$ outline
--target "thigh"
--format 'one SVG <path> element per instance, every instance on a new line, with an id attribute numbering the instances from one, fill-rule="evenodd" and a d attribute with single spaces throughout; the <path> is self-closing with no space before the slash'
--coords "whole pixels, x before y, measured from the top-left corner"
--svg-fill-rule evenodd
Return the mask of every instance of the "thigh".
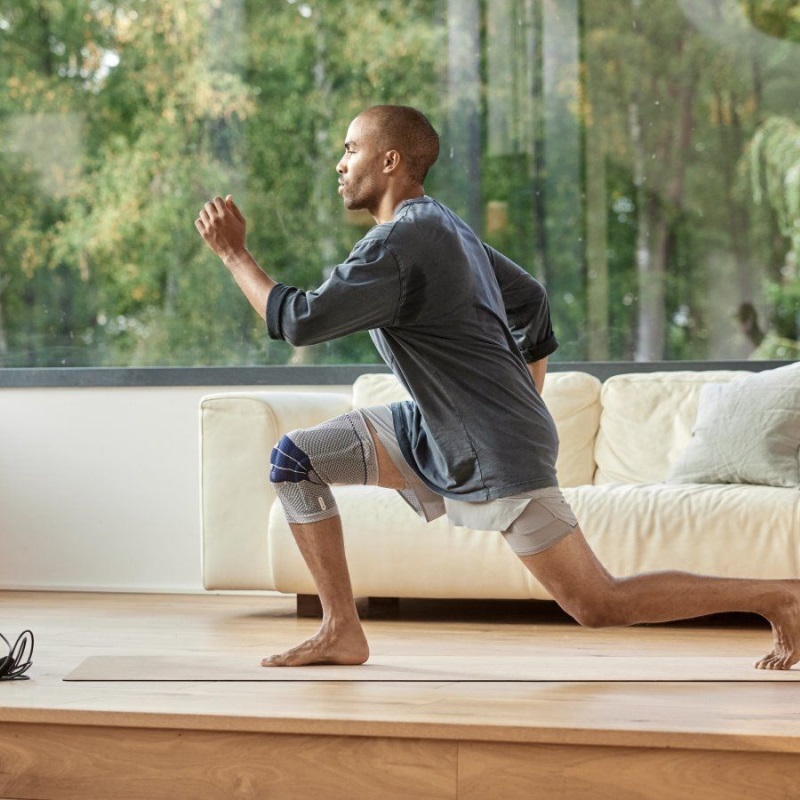
<path id="1" fill-rule="evenodd" d="M 389 488 L 401 491 L 409 489 L 414 481 L 408 479 L 411 468 L 407 465 L 400 449 L 395 431 L 391 407 L 387 405 L 364 407 L 358 410 L 367 425 L 372 441 L 378 464 L 378 485 L 385 488 Z"/>
<path id="2" fill-rule="evenodd" d="M 367 419 L 365 420 L 373 442 L 374 451 L 376 455 L 378 467 L 378 485 L 385 488 L 389 488 L 399 490 L 405 489 L 407 485 L 404 476 L 381 441 L 375 430 L 371 421 Z"/>
<path id="3" fill-rule="evenodd" d="M 405 502 L 409 504 L 417 514 L 429 522 L 445 514 L 445 505 L 442 498 L 425 484 L 406 460 L 399 446 L 394 426 L 391 406 L 373 406 L 359 409 L 367 424 L 378 466 L 378 475 L 377 484 L 383 487 L 397 490 Z"/>
<path id="4" fill-rule="evenodd" d="M 598 559 L 578 527 L 573 533 L 563 538 L 551 547 L 539 553 L 519 557 L 528 570 L 553 598 L 562 605 L 577 597 L 595 596 L 606 591 L 614 583 L 614 579 Z"/>

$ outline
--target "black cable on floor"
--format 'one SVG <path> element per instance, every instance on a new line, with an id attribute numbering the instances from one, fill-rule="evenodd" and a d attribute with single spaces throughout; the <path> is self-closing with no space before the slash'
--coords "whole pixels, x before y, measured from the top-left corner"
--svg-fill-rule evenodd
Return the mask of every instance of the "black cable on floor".
<path id="1" fill-rule="evenodd" d="M 16 679 L 27 680 L 29 676 L 23 674 L 32 666 L 32 657 L 34 642 L 34 637 L 32 631 L 26 630 L 20 634 L 12 648 L 8 639 L 0 632 L 0 636 L 8 647 L 9 653 L 6 657 L 0 658 L 0 680 L 11 680 Z"/>

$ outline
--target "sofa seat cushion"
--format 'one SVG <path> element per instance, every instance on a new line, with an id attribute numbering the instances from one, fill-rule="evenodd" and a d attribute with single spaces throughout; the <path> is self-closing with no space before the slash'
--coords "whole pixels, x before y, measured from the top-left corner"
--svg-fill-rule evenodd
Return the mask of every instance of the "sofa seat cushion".
<path id="1" fill-rule="evenodd" d="M 332 487 L 342 518 L 348 562 L 354 594 L 358 596 L 440 598 L 509 599 L 548 599 L 547 593 L 529 574 L 499 533 L 455 527 L 444 517 L 429 523 L 423 522 L 395 491 L 372 486 Z M 313 582 L 300 554 L 279 502 L 271 508 L 269 520 L 269 548 L 272 576 L 276 590 L 289 593 L 316 593 Z"/>
<path id="2" fill-rule="evenodd" d="M 564 490 L 587 538 L 601 560 L 613 574 L 620 576 L 646 571 L 676 569 L 729 577 L 796 577 L 800 572 L 800 493 L 795 489 L 745 485 L 658 484 L 584 486 Z"/>
<path id="3" fill-rule="evenodd" d="M 669 568 L 728 577 L 790 578 L 800 574 L 800 491 L 760 486 L 639 484 L 572 487 L 564 489 L 589 542 L 606 568 L 617 577 Z M 499 533 L 455 527 L 444 517 L 429 524 L 423 523 L 395 492 L 377 487 L 333 487 L 343 520 L 348 561 L 355 595 L 442 598 L 549 599 L 543 587 L 529 574 Z M 315 593 L 315 586 L 299 552 L 278 501 L 271 508 L 269 523 L 269 556 L 275 589 L 289 593 Z"/>

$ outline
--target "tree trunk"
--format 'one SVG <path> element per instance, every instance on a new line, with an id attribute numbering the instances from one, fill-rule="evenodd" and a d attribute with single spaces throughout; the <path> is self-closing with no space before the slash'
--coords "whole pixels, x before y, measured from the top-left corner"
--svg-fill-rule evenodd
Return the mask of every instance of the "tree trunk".
<path id="1" fill-rule="evenodd" d="M 692 137 L 692 108 L 697 80 L 697 73 L 690 62 L 677 88 L 673 83 L 671 94 L 678 93 L 678 135 L 666 137 L 657 161 L 663 165 L 664 173 L 667 177 L 661 199 L 655 196 L 655 187 L 648 189 L 645 165 L 646 154 L 641 122 L 638 88 L 633 90 L 629 107 L 629 130 L 634 156 L 634 178 L 638 216 L 636 251 L 636 265 L 639 289 L 637 336 L 635 351 L 635 361 L 659 361 L 665 357 L 666 341 L 666 275 L 671 224 L 681 211 L 685 180 L 686 158 Z M 639 14 L 642 0 L 632 0 L 635 32 L 641 36 L 641 24 Z M 684 42 L 678 41 L 678 56 L 684 50 Z"/>
<path id="2" fill-rule="evenodd" d="M 447 0 L 448 42 L 448 128 L 446 140 L 450 144 L 449 162 L 446 166 L 448 181 L 454 189 L 458 209 L 472 228 L 480 235 L 482 228 L 481 161 L 481 94 L 480 55 L 481 49 L 479 4 L 477 0 Z"/>
<path id="3" fill-rule="evenodd" d="M 650 250 L 646 271 L 640 274 L 639 303 L 639 318 L 636 357 L 636 361 L 661 361 L 665 358 L 666 334 L 666 301 L 665 280 L 669 232 L 670 214 L 668 205 L 653 194 L 648 205 L 648 227 L 650 234 Z"/>
<path id="4" fill-rule="evenodd" d="M 648 313 L 652 304 L 650 287 L 651 283 L 650 232 L 649 224 L 650 213 L 647 195 L 644 146 L 640 110 L 640 97 L 638 84 L 635 78 L 634 87 L 631 92 L 628 109 L 628 128 L 633 157 L 633 179 L 637 220 L 635 251 L 634 255 L 638 290 L 638 306 L 637 329 L 634 358 L 638 361 L 652 360 L 651 353 L 652 328 L 648 323 Z M 641 23 L 639 15 L 641 0 L 632 0 L 633 28 L 637 36 L 642 36 Z"/>
<path id="5" fill-rule="evenodd" d="M 0 358 L 5 357 L 8 353 L 8 341 L 5 326 L 5 322 L 3 308 L 3 296 L 8 280 L 3 277 L 2 273 L 0 273 Z"/>
<path id="6" fill-rule="evenodd" d="M 332 195 L 334 184 L 329 141 L 332 122 L 332 111 L 334 104 L 327 67 L 328 45 L 321 12 L 316 15 L 315 45 L 316 59 L 314 69 L 314 87 L 321 100 L 315 133 L 313 167 L 314 182 L 313 189 L 313 199 L 318 229 L 320 233 L 319 248 L 322 263 L 327 266 L 332 265 L 336 258 L 336 242 L 332 234 L 333 224 L 330 199 Z"/>
<path id="7" fill-rule="evenodd" d="M 609 273 L 608 266 L 608 199 L 606 165 L 606 144 L 594 118 L 583 108 L 584 128 L 583 138 L 585 157 L 586 225 L 586 299 L 588 328 L 587 333 L 587 356 L 590 361 L 609 361 L 610 355 Z M 584 97 L 590 106 L 600 94 L 601 82 L 588 60 L 582 74 Z"/>
<path id="8" fill-rule="evenodd" d="M 322 16 L 325 12 L 321 9 L 316 15 L 315 41 L 314 88 L 321 99 L 314 136 L 314 152 L 311 169 L 313 177 L 312 200 L 318 234 L 319 255 L 322 265 L 330 266 L 337 262 L 337 248 L 333 233 L 334 223 L 330 199 L 334 184 L 332 180 L 333 172 L 329 144 L 330 131 L 332 123 L 333 98 L 327 66 L 328 44 Z M 313 363 L 314 350 L 309 347 L 296 347 L 290 359 L 290 365 L 305 365 Z M 325 279 L 321 273 L 320 283 Z"/>
<path id="9" fill-rule="evenodd" d="M 635 360 L 640 361 L 652 360 L 653 332 L 648 315 L 653 305 L 652 290 L 650 247 L 650 210 L 647 200 L 644 147 L 640 120 L 638 91 L 634 90 L 629 104 L 628 125 L 633 154 L 633 178 L 637 216 L 635 252 L 635 262 L 639 294 L 638 301 L 638 315 Z"/>
<path id="10" fill-rule="evenodd" d="M 533 69 L 533 120 L 534 126 L 532 168 L 533 197 L 535 242 L 534 247 L 534 268 L 537 279 L 548 287 L 549 292 L 553 294 L 554 288 L 552 278 L 548 273 L 547 264 L 547 232 L 545 134 L 545 118 L 543 42 L 543 16 L 541 4 L 537 2 L 533 18 L 533 51 L 535 58 Z"/>
<path id="11" fill-rule="evenodd" d="M 678 135 L 672 139 L 672 146 L 667 145 L 663 158 L 669 177 L 661 200 L 654 199 L 649 205 L 650 211 L 651 250 L 647 272 L 641 275 L 640 298 L 639 336 L 636 357 L 636 361 L 656 361 L 664 359 L 666 346 L 666 273 L 669 260 L 670 226 L 681 213 L 685 182 L 686 156 L 691 145 L 692 129 L 692 110 L 697 77 L 694 73 L 690 73 L 679 88 L 679 122 Z"/>
<path id="12" fill-rule="evenodd" d="M 752 302 L 755 290 L 751 265 L 749 230 L 750 226 L 748 207 L 736 198 L 736 188 L 735 161 L 731 158 L 724 158 L 724 169 L 725 194 L 728 211 L 727 215 L 729 231 L 734 250 L 738 294 L 740 302 Z M 732 142 L 725 142 L 725 128 L 720 124 L 720 136 L 723 149 L 738 155 L 745 151 L 745 140 L 740 117 L 736 108 L 737 99 L 734 93 L 731 98 L 731 126 Z M 722 99 L 717 92 L 717 102 L 721 107 Z"/>
<path id="13" fill-rule="evenodd" d="M 586 154 L 587 163 L 586 176 L 586 218 L 587 238 L 586 247 L 587 269 L 587 308 L 588 330 L 587 354 L 590 361 L 608 361 L 610 353 L 609 328 L 609 284 L 607 251 L 608 247 L 607 222 L 605 156 L 600 145 L 592 142 L 593 135 L 591 131 L 587 139 Z"/>

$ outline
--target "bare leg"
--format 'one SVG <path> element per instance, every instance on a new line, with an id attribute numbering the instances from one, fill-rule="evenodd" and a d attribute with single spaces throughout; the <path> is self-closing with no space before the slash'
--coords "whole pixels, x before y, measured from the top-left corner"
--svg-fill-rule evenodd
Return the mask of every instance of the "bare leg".
<path id="1" fill-rule="evenodd" d="M 319 522 L 307 524 L 289 524 L 295 539 L 315 582 L 323 609 L 323 620 L 319 631 L 311 638 L 286 652 L 262 659 L 261 666 L 298 666 L 314 664 L 362 664 L 369 658 L 369 646 L 358 616 L 346 559 L 341 519 L 338 515 Z M 389 488 L 405 488 L 403 478 L 369 424 L 378 460 L 379 485 Z"/>
<path id="2" fill-rule="evenodd" d="M 369 647 L 358 616 L 345 555 L 341 518 L 337 516 L 311 524 L 290 524 L 293 535 L 315 581 L 323 609 L 322 626 L 315 636 L 298 646 L 282 654 L 263 659 L 262 666 L 296 666 L 310 664 L 363 664 L 369 657 Z"/>
<path id="3" fill-rule="evenodd" d="M 775 644 L 771 652 L 755 664 L 758 669 L 787 669 L 800 660 L 800 580 L 727 579 L 674 571 L 652 573 L 617 579 L 608 573 L 591 550 L 580 529 L 542 553 L 521 558 L 526 567 L 560 605 L 580 623 L 589 627 L 625 626 L 640 623 L 655 623 L 686 619 L 717 613 L 744 612 L 760 614 L 771 623 Z"/>

